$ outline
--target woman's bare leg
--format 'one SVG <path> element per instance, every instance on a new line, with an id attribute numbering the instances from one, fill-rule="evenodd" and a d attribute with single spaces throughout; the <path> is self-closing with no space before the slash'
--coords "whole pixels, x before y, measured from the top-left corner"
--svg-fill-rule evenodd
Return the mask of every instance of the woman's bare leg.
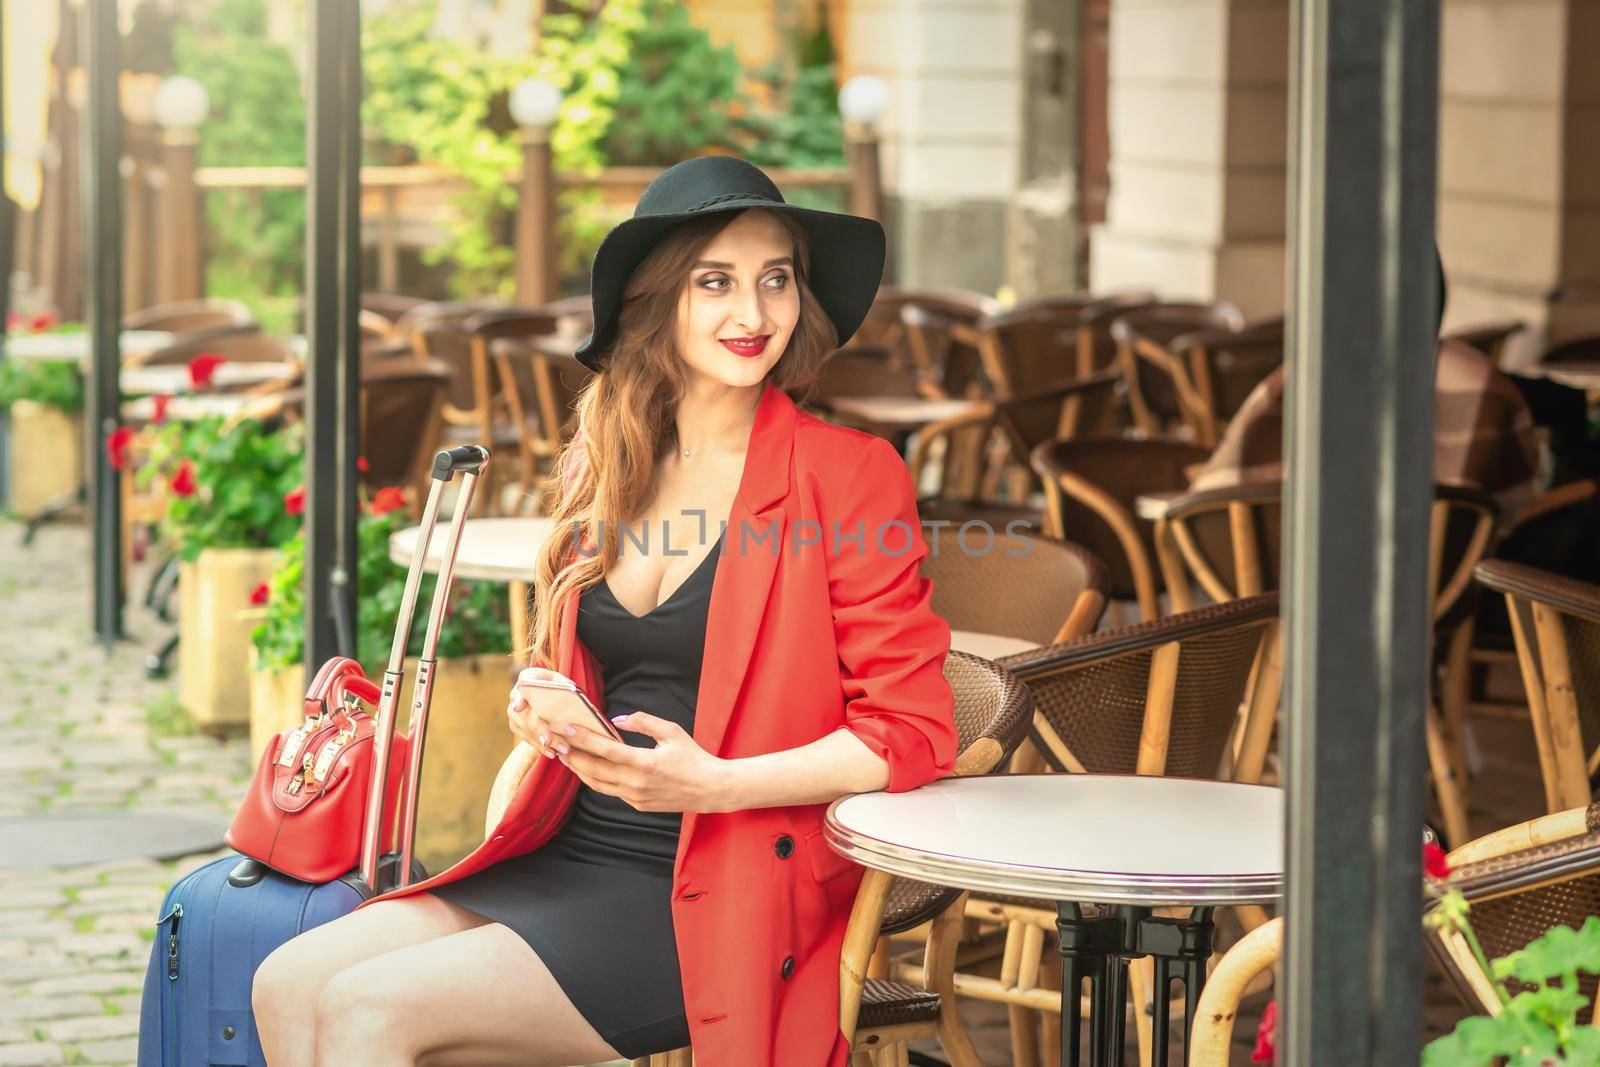
<path id="1" fill-rule="evenodd" d="M 318 1010 L 316 1063 L 325 1067 L 360 1064 L 376 1067 L 566 1067 L 621 1058 L 574 1006 L 539 957 L 523 939 L 502 924 L 491 923 L 389 952 L 339 971 L 325 984 Z"/>
<path id="2" fill-rule="evenodd" d="M 380 902 L 308 931 L 279 947 L 264 960 L 253 978 L 252 999 L 258 1034 L 270 1067 L 310 1067 L 314 1062 L 316 1010 L 324 986 L 333 975 L 353 965 L 405 946 L 461 932 L 487 922 L 483 917 L 425 892 L 394 900 Z"/>

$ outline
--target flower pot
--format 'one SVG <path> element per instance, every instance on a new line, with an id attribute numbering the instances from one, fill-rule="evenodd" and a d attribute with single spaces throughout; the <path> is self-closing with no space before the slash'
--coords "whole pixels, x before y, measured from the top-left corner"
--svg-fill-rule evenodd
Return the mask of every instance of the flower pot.
<path id="1" fill-rule="evenodd" d="M 204 548 L 195 561 L 180 564 L 178 675 L 179 699 L 201 729 L 215 733 L 229 732 L 249 726 L 250 708 L 247 689 L 242 683 L 248 670 L 252 621 L 240 615 L 248 609 L 251 591 L 270 576 L 276 555 L 274 549 L 246 548 Z"/>
<path id="2" fill-rule="evenodd" d="M 60 499 L 75 493 L 84 482 L 83 421 L 81 413 L 67 413 L 31 400 L 18 400 L 10 406 L 8 463 L 9 511 L 22 518 L 32 518 Z"/>
<path id="3" fill-rule="evenodd" d="M 423 765 L 415 853 L 431 874 L 449 867 L 483 841 L 485 808 L 497 771 L 516 743 L 506 724 L 505 705 L 511 682 L 507 657 L 501 653 L 441 660 L 436 670 Z M 249 686 L 252 763 L 257 760 L 273 736 L 302 722 L 305 677 L 301 664 L 275 672 L 252 667 Z M 400 729 L 408 730 L 415 662 L 407 660 L 401 695 Z M 381 678 L 383 664 L 366 665 L 370 677 Z"/>

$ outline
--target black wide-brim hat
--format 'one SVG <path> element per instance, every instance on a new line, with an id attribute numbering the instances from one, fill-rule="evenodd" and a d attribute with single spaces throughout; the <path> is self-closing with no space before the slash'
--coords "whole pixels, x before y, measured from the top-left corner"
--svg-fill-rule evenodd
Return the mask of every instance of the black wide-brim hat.
<path id="1" fill-rule="evenodd" d="M 700 156 L 677 163 L 658 175 L 643 192 L 632 217 L 612 228 L 598 248 L 592 269 L 593 331 L 574 352 L 577 360 L 592 370 L 601 370 L 614 342 L 626 284 L 632 274 L 659 240 L 678 224 L 710 215 L 758 208 L 790 214 L 806 231 L 810 241 L 810 260 L 806 274 L 811 291 L 836 328 L 839 346 L 845 344 L 865 319 L 881 283 L 886 253 L 885 231 L 876 220 L 848 214 L 805 208 L 786 203 L 776 185 L 759 168 L 735 156 Z"/>

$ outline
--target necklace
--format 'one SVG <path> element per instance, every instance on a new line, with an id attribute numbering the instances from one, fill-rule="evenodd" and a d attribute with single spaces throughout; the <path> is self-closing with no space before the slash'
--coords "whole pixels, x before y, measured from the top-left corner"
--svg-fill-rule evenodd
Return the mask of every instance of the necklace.
<path id="1" fill-rule="evenodd" d="M 748 428 L 742 428 L 731 434 L 725 435 L 717 440 L 706 446 L 708 449 L 712 445 L 720 444 L 741 432 L 748 432 Z M 678 450 L 683 458 L 690 458 L 691 454 L 691 450 L 680 446 Z M 676 441 L 676 431 L 674 428 L 674 435 Z"/>

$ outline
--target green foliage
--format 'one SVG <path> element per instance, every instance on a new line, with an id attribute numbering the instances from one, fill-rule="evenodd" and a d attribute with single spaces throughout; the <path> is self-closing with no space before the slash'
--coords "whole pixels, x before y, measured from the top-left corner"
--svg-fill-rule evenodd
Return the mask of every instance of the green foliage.
<path id="1" fill-rule="evenodd" d="M 1600 974 L 1600 917 L 1590 916 L 1581 928 L 1555 927 L 1517 952 L 1493 961 L 1487 968 L 1504 1003 L 1498 1016 L 1475 1016 L 1462 1021 L 1453 1032 L 1430 1043 L 1423 1052 L 1423 1067 L 1491 1067 L 1503 1059 L 1508 1067 L 1552 1067 L 1600 1064 L 1600 1030 L 1577 1022 L 1577 1014 L 1591 1002 L 1578 991 L 1579 973 Z M 1466 916 L 1466 905 L 1458 891 L 1449 890 L 1427 921 L 1462 933 L 1481 960 L 1482 956 Z M 1520 990 L 1512 994 L 1509 984 L 1517 982 Z"/>
<path id="2" fill-rule="evenodd" d="M 187 497 L 170 492 L 167 510 L 159 532 L 185 560 L 194 560 L 204 547 L 277 547 L 296 535 L 301 519 L 287 511 L 283 497 L 303 482 L 304 427 L 298 424 L 270 431 L 258 421 L 246 419 L 225 429 L 224 419 L 214 416 L 190 422 L 171 421 L 161 427 L 152 443 L 149 462 L 140 469 L 137 479 L 142 485 L 157 477 L 170 480 L 186 462 L 192 463 L 196 489 Z"/>
<path id="3" fill-rule="evenodd" d="M 305 164 L 305 106 L 301 76 L 289 51 L 268 39 L 266 0 L 213 0 L 183 5 L 183 19 L 174 29 L 173 53 L 177 72 L 193 77 L 208 89 L 211 113 L 200 129 L 199 160 L 201 166 L 297 166 Z M 205 196 L 206 284 L 208 295 L 243 300 L 265 327 L 288 328 L 287 307 L 303 288 L 305 197 L 300 189 L 216 190 Z"/>
<path id="4" fill-rule="evenodd" d="M 358 523 L 358 579 L 356 660 L 371 668 L 387 663 L 404 588 L 405 569 L 389 560 L 388 539 L 407 522 L 401 510 L 378 515 L 365 511 Z M 277 670 L 299 665 L 304 659 L 304 534 L 297 534 L 281 551 L 268 584 L 268 598 L 265 618 L 251 633 L 262 669 Z M 442 659 L 509 650 L 511 642 L 507 588 L 504 584 L 456 580 L 440 632 L 437 654 Z M 408 639 L 408 655 L 420 655 L 428 608 L 437 579 L 425 574 L 420 585 L 417 616 Z"/>
<path id="5" fill-rule="evenodd" d="M 454 199 L 455 214 L 448 241 L 424 254 L 429 263 L 449 262 L 456 268 L 451 283 L 458 296 L 511 295 L 513 252 L 505 238 L 516 202 L 516 186 L 507 179 L 520 165 L 521 152 L 506 105 L 510 89 L 534 70 L 531 58 L 508 59 L 478 52 L 458 41 L 429 35 L 437 4 L 414 0 L 389 7 L 363 24 L 364 120 L 385 141 L 412 149 L 420 161 L 444 167 L 464 179 L 468 188 Z"/>
<path id="6" fill-rule="evenodd" d="M 0 408 L 6 408 L 20 400 L 28 400 L 71 414 L 82 410 L 84 399 L 82 374 L 74 364 L 64 362 L 0 359 Z"/>

